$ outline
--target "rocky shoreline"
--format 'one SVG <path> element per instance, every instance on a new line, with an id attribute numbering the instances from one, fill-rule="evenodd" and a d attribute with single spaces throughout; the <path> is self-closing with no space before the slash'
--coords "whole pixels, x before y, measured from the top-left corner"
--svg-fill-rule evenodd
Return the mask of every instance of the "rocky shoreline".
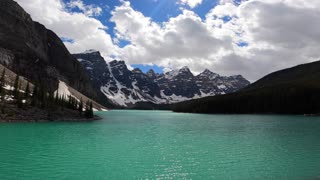
<path id="1" fill-rule="evenodd" d="M 68 122 L 81 122 L 92 121 L 101 120 L 102 118 L 96 115 L 92 118 L 86 118 L 77 111 L 72 110 L 68 109 L 59 109 L 52 111 L 45 110 L 40 108 L 36 108 L 20 109 L 13 106 L 9 106 L 5 107 L 5 113 L 0 113 L 0 123 L 24 122 L 59 122 L 63 121 Z"/>

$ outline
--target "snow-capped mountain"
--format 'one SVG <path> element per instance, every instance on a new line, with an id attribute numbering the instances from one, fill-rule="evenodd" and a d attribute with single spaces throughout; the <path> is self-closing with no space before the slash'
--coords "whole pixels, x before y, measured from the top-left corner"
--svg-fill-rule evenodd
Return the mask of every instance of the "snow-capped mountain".
<path id="1" fill-rule="evenodd" d="M 127 67 L 124 61 L 119 61 L 115 60 L 108 63 L 105 61 L 98 51 L 90 50 L 83 53 L 75 54 L 74 55 L 83 65 L 90 75 L 95 88 L 99 88 L 102 93 L 114 104 L 126 107 L 131 106 L 139 102 L 149 102 L 157 104 L 169 104 L 203 97 L 229 93 L 236 91 L 250 84 L 251 83 L 240 75 L 227 77 L 214 73 L 209 70 L 206 70 L 195 77 L 187 66 L 186 67 L 161 74 L 156 73 L 152 70 L 149 70 L 146 74 L 137 68 L 131 71 Z"/>

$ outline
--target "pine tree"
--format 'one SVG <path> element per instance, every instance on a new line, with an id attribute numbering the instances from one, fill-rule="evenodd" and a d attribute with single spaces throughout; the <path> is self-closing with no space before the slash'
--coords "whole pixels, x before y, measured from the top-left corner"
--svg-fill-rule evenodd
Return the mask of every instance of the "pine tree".
<path id="1" fill-rule="evenodd" d="M 17 94 L 16 101 L 17 99 L 17 104 L 18 108 L 22 108 L 23 106 L 23 104 L 22 99 L 20 94 Z"/>
<path id="2" fill-rule="evenodd" d="M 59 98 L 60 100 L 59 95 L 59 93 L 57 91 L 55 95 L 55 100 L 54 100 L 56 105 L 59 105 L 60 106 Z"/>
<path id="3" fill-rule="evenodd" d="M 5 84 L 5 69 L 3 69 L 2 74 L 0 80 L 0 92 L 2 92 L 4 88 Z"/>
<path id="4" fill-rule="evenodd" d="M 1 109 L 1 114 L 5 114 L 5 104 L 6 103 L 2 102 Z"/>
<path id="5" fill-rule="evenodd" d="M 32 106 L 36 106 L 38 101 L 37 102 L 38 99 L 38 95 L 39 97 L 38 93 L 39 95 L 38 90 L 38 85 L 36 82 L 35 85 L 33 89 L 32 98 L 31 104 Z"/>
<path id="6" fill-rule="evenodd" d="M 14 89 L 13 94 L 16 99 L 18 98 L 19 90 L 19 75 L 17 75 L 14 83 Z"/>
<path id="7" fill-rule="evenodd" d="M 83 104 L 82 97 L 81 97 L 79 105 L 78 110 L 80 114 L 81 115 L 82 115 L 83 109 Z"/>
<path id="8" fill-rule="evenodd" d="M 72 102 L 71 95 L 68 95 L 68 101 L 67 108 L 70 109 L 72 108 Z"/>
<path id="9" fill-rule="evenodd" d="M 5 101 L 5 97 L 6 95 L 4 90 L 5 82 L 5 68 L 2 73 L 2 75 L 0 79 L 0 83 L 2 84 L 0 84 L 1 88 L 0 86 L 1 90 L 1 103 L 2 101 L 1 108 L 1 114 L 5 114 L 5 108 L 6 106 Z"/>
<path id="10" fill-rule="evenodd" d="M 79 103 L 75 98 L 75 103 L 74 110 L 78 110 Z"/>
<path id="11" fill-rule="evenodd" d="M 47 89 L 44 83 L 41 82 L 39 88 L 40 86 L 39 91 L 39 96 L 38 98 L 40 102 L 40 107 L 44 109 L 47 107 L 48 103 L 48 98 L 49 100 L 47 93 Z"/>
<path id="12" fill-rule="evenodd" d="M 50 88 L 49 91 L 48 96 L 46 96 L 47 107 L 51 108 L 55 108 L 55 100 L 54 93 Z"/>
<path id="13" fill-rule="evenodd" d="M 93 118 L 94 114 L 93 113 L 93 105 L 91 100 L 90 104 L 90 108 L 89 115 L 90 118 Z"/>
<path id="14" fill-rule="evenodd" d="M 75 109 L 75 100 L 72 96 L 71 99 L 71 109 Z"/>
<path id="15" fill-rule="evenodd" d="M 25 91 L 25 98 L 28 99 L 30 92 L 29 82 L 28 81 Z"/>
<path id="16" fill-rule="evenodd" d="M 89 102 L 89 99 L 86 104 L 85 117 L 88 118 L 93 118 L 94 114 L 93 113 L 93 106 L 92 102 Z"/>
<path id="17" fill-rule="evenodd" d="M 66 105 L 66 100 L 64 95 L 62 95 L 61 97 L 60 95 L 59 101 L 59 105 L 61 108 L 61 110 L 65 110 L 64 109 Z"/>
<path id="18" fill-rule="evenodd" d="M 85 114 L 85 116 L 86 118 L 90 118 L 90 111 L 89 107 L 90 109 L 90 104 L 88 100 L 86 103 Z"/>
<path id="19" fill-rule="evenodd" d="M 4 114 L 5 114 L 5 106 L 6 108 L 5 99 L 5 94 L 3 90 L 1 93 L 1 103 L 2 101 L 1 108 L 1 113 Z"/>

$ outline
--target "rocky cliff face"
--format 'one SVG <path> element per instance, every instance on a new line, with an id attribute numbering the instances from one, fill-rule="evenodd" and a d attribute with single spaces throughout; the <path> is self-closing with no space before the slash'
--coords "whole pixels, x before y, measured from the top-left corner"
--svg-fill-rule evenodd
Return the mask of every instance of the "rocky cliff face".
<path id="1" fill-rule="evenodd" d="M 131 106 L 138 102 L 149 102 L 157 104 L 169 104 L 203 97 L 229 93 L 234 92 L 250 84 L 247 80 L 240 75 L 227 77 L 225 76 L 221 76 L 208 70 L 205 71 L 196 76 L 192 74 L 188 67 L 184 67 L 178 70 L 174 70 L 163 74 L 156 74 L 153 70 L 149 70 L 145 75 L 140 69 L 128 70 L 128 69 L 124 61 L 118 61 L 114 60 L 107 64 L 98 51 L 91 50 L 80 54 L 73 54 L 78 60 L 87 69 L 96 88 L 100 89 L 103 94 L 116 105 L 125 106 Z"/>
<path id="2" fill-rule="evenodd" d="M 72 87 L 91 97 L 95 95 L 94 87 L 92 88 L 88 74 L 81 65 L 68 51 L 58 36 L 53 32 L 47 29 L 42 25 L 32 20 L 29 14 L 24 11 L 17 3 L 12 0 L 0 0 L 0 51 L 1 63 L 4 64 L 18 74 L 23 76 L 33 81 L 40 81 L 46 83 L 49 88 L 53 90 L 58 89 L 59 80 L 62 80 L 67 83 Z"/>

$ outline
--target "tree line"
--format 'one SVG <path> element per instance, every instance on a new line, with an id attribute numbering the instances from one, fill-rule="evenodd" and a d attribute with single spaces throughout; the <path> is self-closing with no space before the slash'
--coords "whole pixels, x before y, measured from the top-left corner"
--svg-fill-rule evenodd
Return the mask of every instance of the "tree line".
<path id="1" fill-rule="evenodd" d="M 320 113 L 320 96 L 319 92 L 320 88 L 316 87 L 311 87 L 308 85 L 297 85 L 293 86 L 289 85 L 259 89 L 250 91 L 234 93 L 225 95 L 221 95 L 184 102 L 179 103 L 174 106 L 173 111 L 178 112 L 204 113 L 223 114 L 293 114 L 316 114 Z"/>
<path id="2" fill-rule="evenodd" d="M 78 111 L 80 115 L 89 118 L 93 118 L 94 116 L 93 110 L 93 106 L 92 102 L 88 100 L 84 105 L 82 98 L 78 100 L 74 97 L 70 95 L 66 96 L 67 95 L 59 95 L 58 91 L 56 93 L 51 89 L 47 87 L 46 83 L 40 81 L 35 83 L 33 88 L 34 89 L 30 88 L 30 83 L 28 82 L 23 91 L 22 88 L 22 83 L 20 80 L 20 76 L 16 74 L 15 80 L 13 85 L 13 89 L 9 90 L 5 88 L 7 84 L 5 78 L 6 73 L 4 68 L 1 74 L 0 81 L 1 106 L 1 112 L 4 113 L 5 111 L 6 103 L 9 103 L 9 101 L 17 105 L 18 108 L 39 107 L 37 108 L 45 109 L 50 111 L 54 111 L 59 109 L 64 110 L 65 108 L 73 110 Z"/>

